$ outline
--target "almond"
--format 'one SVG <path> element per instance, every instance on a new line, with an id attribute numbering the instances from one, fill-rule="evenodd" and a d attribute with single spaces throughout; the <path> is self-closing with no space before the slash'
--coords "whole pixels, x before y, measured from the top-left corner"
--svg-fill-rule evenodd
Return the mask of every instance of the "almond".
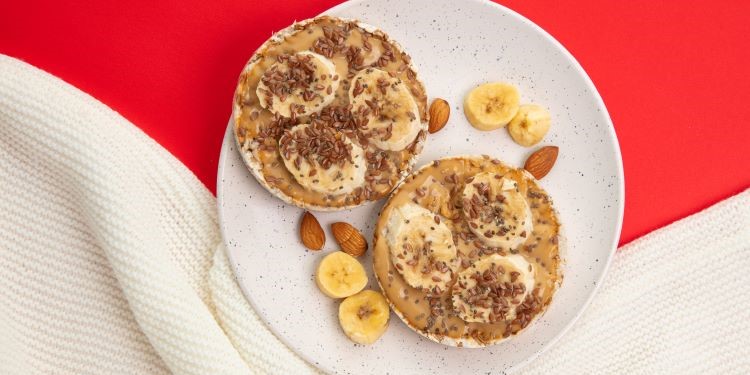
<path id="1" fill-rule="evenodd" d="M 536 179 L 540 179 L 547 175 L 555 163 L 558 155 L 559 148 L 556 146 L 545 146 L 531 154 L 526 161 L 524 168 L 533 175 Z"/>
<path id="2" fill-rule="evenodd" d="M 368 245 L 364 236 L 355 228 L 349 224 L 344 222 L 337 222 L 332 224 L 332 231 L 334 237 L 344 252 L 355 257 L 362 255 L 367 249 Z"/>
<path id="3" fill-rule="evenodd" d="M 303 243 L 309 250 L 321 250 L 325 243 L 325 234 L 317 219 L 309 212 L 305 212 L 300 225 L 300 235 Z"/>
<path id="4" fill-rule="evenodd" d="M 429 109 L 429 113 L 430 117 L 428 130 L 430 134 L 440 131 L 446 124 L 450 115 L 450 106 L 448 102 L 442 99 L 438 98 L 432 101 L 432 103 Z"/>

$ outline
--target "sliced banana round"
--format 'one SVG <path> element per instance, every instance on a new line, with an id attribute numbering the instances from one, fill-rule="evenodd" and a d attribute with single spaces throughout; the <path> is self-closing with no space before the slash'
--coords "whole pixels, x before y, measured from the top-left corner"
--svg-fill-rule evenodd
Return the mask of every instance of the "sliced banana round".
<path id="1" fill-rule="evenodd" d="M 520 106 L 518 112 L 508 125 L 508 131 L 514 141 L 520 145 L 527 147 L 534 145 L 541 141 L 549 130 L 551 123 L 551 116 L 547 109 L 537 104 L 526 104 Z"/>
<path id="2" fill-rule="evenodd" d="M 464 111 L 466 116 L 469 121 L 476 129 L 485 131 L 494 130 L 507 125 L 516 114 L 519 108 L 520 98 L 518 90 L 512 85 L 500 82 L 483 84 L 471 90 L 464 100 Z"/>
<path id="3" fill-rule="evenodd" d="M 316 282 L 319 288 L 323 293 L 332 298 L 344 298 L 355 294 L 359 292 L 366 286 L 368 279 L 364 268 L 359 261 L 353 257 L 341 251 L 337 251 L 328 255 L 322 259 L 318 266 L 315 277 Z"/>
<path id="4" fill-rule="evenodd" d="M 373 68 L 368 68 L 360 71 L 353 79 L 349 92 L 350 102 L 353 106 L 353 111 L 367 119 L 367 128 L 365 132 L 369 141 L 382 150 L 401 151 L 414 141 L 422 127 L 418 107 L 406 84 L 396 77 L 392 77 L 388 72 Z"/>
<path id="5" fill-rule="evenodd" d="M 493 173 L 486 172 L 475 175 L 472 181 L 465 185 L 462 196 L 463 204 L 462 209 L 470 229 L 482 242 L 491 247 L 497 247 L 509 250 L 514 249 L 521 245 L 531 233 L 533 228 L 533 220 L 530 208 L 525 198 L 518 188 L 517 182 L 512 179 Z"/>
<path id="6" fill-rule="evenodd" d="M 450 230 L 441 217 L 416 204 L 407 203 L 391 211 L 387 224 L 385 237 L 390 251 L 390 257 L 394 266 L 410 286 L 422 289 L 429 293 L 439 293 L 446 289 L 460 263 Z"/>
<path id="7" fill-rule="evenodd" d="M 300 124 L 286 131 L 279 139 L 279 151 L 286 167 L 298 183 L 307 189 L 321 193 L 337 195 L 342 194 L 348 194 L 358 187 L 364 185 L 367 165 L 362 148 L 353 142 L 341 132 L 331 127 L 307 124 Z"/>
<path id="8" fill-rule="evenodd" d="M 467 322 L 493 323 L 506 320 L 513 320 L 516 315 L 516 309 L 533 290 L 535 281 L 534 270 L 530 263 L 521 255 L 514 255 L 502 256 L 498 254 L 492 254 L 474 262 L 470 267 L 459 272 L 457 281 L 452 288 L 452 299 L 454 311 L 463 320 Z"/>
<path id="9" fill-rule="evenodd" d="M 353 341 L 357 343 L 366 345 L 371 344 L 378 340 L 386 330 L 388 326 L 390 314 L 389 306 L 385 298 L 381 293 L 370 290 L 364 290 L 356 294 L 346 298 L 339 306 L 339 321 L 342 328 L 346 335 Z"/>
<path id="10" fill-rule="evenodd" d="M 336 91 L 340 81 L 336 75 L 335 66 L 328 58 L 312 52 L 307 51 L 289 55 L 280 55 L 275 63 L 268 68 L 262 76 L 256 90 L 260 105 L 274 113 L 287 117 L 305 116 L 320 111 L 334 100 Z"/>

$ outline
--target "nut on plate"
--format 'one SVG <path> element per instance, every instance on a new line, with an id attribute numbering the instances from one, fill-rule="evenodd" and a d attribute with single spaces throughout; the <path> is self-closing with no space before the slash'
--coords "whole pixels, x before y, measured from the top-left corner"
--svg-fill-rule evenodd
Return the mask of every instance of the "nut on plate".
<path id="1" fill-rule="evenodd" d="M 531 154 L 526 161 L 524 168 L 533 175 L 536 179 L 540 179 L 547 175 L 555 163 L 558 155 L 559 148 L 556 146 L 545 146 Z"/>
<path id="2" fill-rule="evenodd" d="M 343 251 L 355 257 L 362 255 L 367 249 L 368 245 L 364 236 L 355 228 L 351 225 L 345 222 L 336 222 L 331 225 L 333 235 Z"/>
<path id="3" fill-rule="evenodd" d="M 450 114 L 450 106 L 448 102 L 443 99 L 438 98 L 434 99 L 429 109 L 429 114 L 430 116 L 428 130 L 431 134 L 435 133 L 441 130 L 446 124 L 449 118 Z"/>
<path id="4" fill-rule="evenodd" d="M 302 219 L 300 227 L 300 236 L 303 243 L 309 250 L 321 250 L 325 243 L 325 234 L 321 226 L 316 218 L 310 212 L 306 211 Z"/>

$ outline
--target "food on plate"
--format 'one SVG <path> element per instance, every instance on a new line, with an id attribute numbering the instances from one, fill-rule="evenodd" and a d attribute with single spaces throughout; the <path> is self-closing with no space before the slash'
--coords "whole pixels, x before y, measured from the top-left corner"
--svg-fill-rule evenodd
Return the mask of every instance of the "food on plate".
<path id="1" fill-rule="evenodd" d="M 388 326 L 390 314 L 390 308 L 386 300 L 381 293 L 371 290 L 364 290 L 356 294 L 346 298 L 339 306 L 339 322 L 345 334 L 353 341 L 357 343 L 366 345 L 371 344 L 378 340 L 386 330 Z"/>
<path id="2" fill-rule="evenodd" d="M 453 310 L 465 322 L 494 323 L 504 320 L 512 320 L 516 318 L 518 310 L 517 306 L 533 291 L 535 278 L 533 266 L 521 255 L 513 254 L 502 256 L 498 254 L 491 254 L 476 261 L 468 268 L 459 273 L 457 281 L 453 284 L 452 295 Z M 503 289 L 504 285 L 511 285 L 512 288 Z M 495 300 L 501 302 L 495 304 Z M 497 299 L 498 294 L 501 298 Z"/>
<path id="3" fill-rule="evenodd" d="M 502 82 L 495 82 L 480 85 L 471 90 L 465 97 L 464 104 L 464 112 L 468 120 L 472 126 L 479 130 L 486 131 L 498 129 L 508 124 L 514 117 L 519 109 L 520 95 L 516 87 L 510 84 Z"/>
<path id="4" fill-rule="evenodd" d="M 336 251 L 325 256 L 320 262 L 317 269 L 315 277 L 316 282 L 320 290 L 326 295 L 332 298 L 344 298 L 355 294 L 361 291 L 366 286 L 368 279 L 364 268 L 360 262 L 350 255 L 340 251 Z"/>
<path id="5" fill-rule="evenodd" d="M 476 173 L 470 181 L 466 183 L 461 194 L 463 215 L 470 231 L 488 246 L 496 248 L 515 249 L 529 237 L 533 229 L 532 213 L 527 198 L 520 188 L 517 180 L 494 171 Z"/>
<path id="6" fill-rule="evenodd" d="M 537 179 L 541 179 L 547 175 L 554 165 L 557 159 L 559 148 L 556 146 L 545 146 L 536 151 L 529 156 L 525 162 L 524 169 L 533 175 Z"/>
<path id="7" fill-rule="evenodd" d="M 550 128 L 551 120 L 551 116 L 548 110 L 542 106 L 535 104 L 524 104 L 519 107 L 517 113 L 509 123 L 507 129 L 513 140 L 520 145 L 527 147 L 533 146 L 542 140 Z"/>
<path id="8" fill-rule="evenodd" d="M 446 124 L 449 118 L 450 114 L 450 106 L 448 102 L 443 99 L 438 98 L 434 99 L 429 109 L 429 121 L 428 130 L 430 134 L 436 133 L 442 129 Z"/>
<path id="9" fill-rule="evenodd" d="M 386 224 L 385 242 L 390 250 L 390 260 L 393 265 L 401 274 L 404 281 L 410 286 L 414 288 L 439 291 L 446 290 L 447 286 L 451 281 L 453 273 L 458 269 L 459 261 L 451 230 L 440 217 L 423 207 L 415 203 L 406 203 L 395 208 Z"/>
<path id="10" fill-rule="evenodd" d="M 357 257 L 365 253 L 368 246 L 367 241 L 363 235 L 358 230 L 348 223 L 342 222 L 336 222 L 331 225 L 333 235 L 339 245 L 343 251 L 352 256 Z"/>
<path id="11" fill-rule="evenodd" d="M 373 143 L 378 150 L 393 151 L 401 151 L 414 142 L 420 132 L 424 131 L 424 127 L 418 114 L 420 110 L 409 88 L 400 78 L 392 76 L 389 72 L 376 68 L 370 67 L 359 71 L 353 78 L 349 90 L 349 102 L 353 107 L 355 114 L 361 118 L 364 124 L 362 132 L 368 143 Z"/>
<path id="12" fill-rule="evenodd" d="M 325 243 L 325 234 L 321 226 L 318 221 L 312 213 L 306 211 L 303 215 L 300 225 L 300 237 L 305 247 L 311 250 L 321 250 Z"/>
<path id="13" fill-rule="evenodd" d="M 396 42 L 374 27 L 355 21 L 326 16 L 322 16 L 297 23 L 275 34 L 257 50 L 242 72 L 235 94 L 233 109 L 234 135 L 245 163 L 262 186 L 286 202 L 312 210 L 341 210 L 386 197 L 411 170 L 423 147 L 428 127 L 427 99 L 424 86 L 418 77 L 409 57 Z"/>
<path id="14" fill-rule="evenodd" d="M 447 345 L 474 347 L 495 344 L 521 331 L 546 310 L 562 280 L 561 262 L 561 224 L 549 196 L 529 172 L 511 167 L 487 156 L 465 156 L 440 159 L 421 168 L 405 180 L 393 193 L 381 211 L 373 241 L 373 266 L 377 280 L 394 311 L 412 329 L 433 340 Z"/>
<path id="15" fill-rule="evenodd" d="M 297 23 L 273 35 L 253 55 L 240 76 L 233 103 L 234 136 L 245 164 L 262 186 L 284 201 L 311 210 L 342 210 L 390 196 L 377 223 L 373 245 L 375 275 L 384 293 L 364 290 L 369 280 L 362 264 L 355 258 L 367 252 L 368 244 L 361 232 L 344 221 L 331 224 L 332 233 L 341 250 L 327 254 L 318 265 L 314 278 L 321 292 L 332 298 L 345 298 L 339 307 L 339 320 L 346 335 L 356 343 L 371 344 L 382 335 L 388 324 L 390 305 L 408 326 L 435 341 L 457 346 L 483 346 L 496 343 L 522 330 L 545 310 L 561 281 L 560 224 L 550 198 L 535 180 L 547 174 L 556 160 L 557 147 L 547 147 L 530 156 L 523 171 L 486 157 L 457 157 L 441 159 L 410 175 L 428 134 L 443 130 L 450 116 L 450 103 L 438 97 L 428 108 L 425 87 L 418 77 L 408 55 L 382 31 L 357 21 L 323 16 Z M 520 105 L 520 94 L 513 85 L 499 82 L 478 85 L 464 99 L 464 113 L 474 128 L 490 131 L 508 125 L 508 131 L 516 142 L 527 147 L 539 142 L 550 128 L 550 112 L 536 104 Z M 315 215 L 305 211 L 299 229 L 302 242 L 310 250 L 322 250 L 327 238 Z"/>

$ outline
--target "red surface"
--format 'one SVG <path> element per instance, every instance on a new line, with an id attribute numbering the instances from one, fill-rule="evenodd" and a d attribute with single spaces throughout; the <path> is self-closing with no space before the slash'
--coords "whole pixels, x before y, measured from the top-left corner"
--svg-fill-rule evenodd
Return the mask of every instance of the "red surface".
<path id="1" fill-rule="evenodd" d="M 750 21 L 750 2 L 704 1 L 679 2 L 574 0 L 533 2 L 518 0 L 501 0 L 503 4 L 523 14 L 550 32 L 577 57 L 600 91 L 614 121 L 622 149 L 626 179 L 626 209 L 621 244 L 750 187 L 750 103 Z M 27 0 L 0 2 L 0 53 L 11 55 L 57 75 L 114 108 L 177 156 L 209 187 L 215 191 L 216 167 L 236 78 L 249 56 L 270 34 L 294 21 L 314 16 L 339 1 L 203 1 L 199 0 L 72 2 Z"/>

